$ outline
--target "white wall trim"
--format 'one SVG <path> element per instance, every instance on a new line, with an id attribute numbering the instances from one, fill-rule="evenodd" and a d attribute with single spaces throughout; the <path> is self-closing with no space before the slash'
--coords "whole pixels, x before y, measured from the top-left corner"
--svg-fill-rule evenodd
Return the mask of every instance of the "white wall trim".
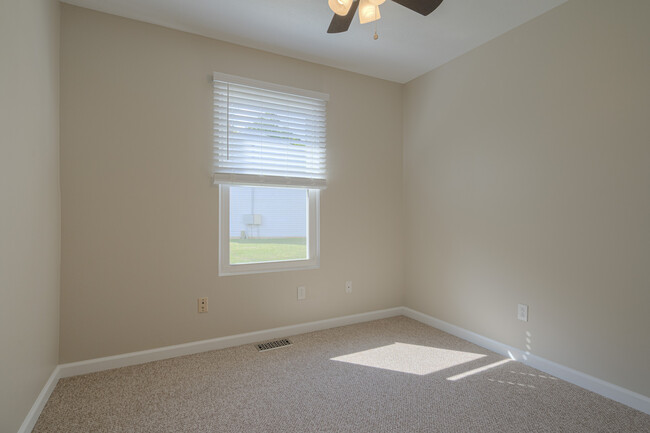
<path id="1" fill-rule="evenodd" d="M 43 409 L 60 378 L 60 366 L 57 366 L 54 370 L 45 384 L 23 422 L 18 431 L 18 433 L 30 433 L 34 427 Z"/>
<path id="2" fill-rule="evenodd" d="M 60 365 L 60 377 L 62 378 L 138 364 L 181 356 L 253 343 L 275 338 L 279 338 L 336 327 L 396 316 L 403 315 L 403 307 L 395 307 L 393 308 L 351 315 L 294 325 L 200 341 L 123 354 Z"/>
<path id="3" fill-rule="evenodd" d="M 403 315 L 478 345 L 487 349 L 525 364 L 583 388 L 601 395 L 643 412 L 650 415 L 650 398 L 643 395 L 605 381 L 530 353 L 496 341 L 409 308 L 403 306 Z"/>
<path id="4" fill-rule="evenodd" d="M 272 339 L 386 318 L 403 315 L 478 345 L 494 352 L 523 363 L 581 387 L 646 413 L 650 415 L 650 398 L 570 368 L 477 334 L 407 307 L 396 307 L 386 309 L 259 331 L 176 345 L 59 365 L 54 370 L 27 415 L 17 433 L 30 433 L 59 379 L 68 377 L 138 364 L 208 351 L 215 350 Z"/>

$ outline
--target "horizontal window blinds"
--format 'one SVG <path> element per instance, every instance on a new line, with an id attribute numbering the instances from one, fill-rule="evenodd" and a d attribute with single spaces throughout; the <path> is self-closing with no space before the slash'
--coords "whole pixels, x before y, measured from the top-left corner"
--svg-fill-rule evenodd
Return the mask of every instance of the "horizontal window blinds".
<path id="1" fill-rule="evenodd" d="M 322 189 L 326 187 L 326 104 L 327 95 L 270 85 L 215 73 L 213 81 L 214 91 L 214 184 L 250 184 L 276 186 L 289 186 Z"/>

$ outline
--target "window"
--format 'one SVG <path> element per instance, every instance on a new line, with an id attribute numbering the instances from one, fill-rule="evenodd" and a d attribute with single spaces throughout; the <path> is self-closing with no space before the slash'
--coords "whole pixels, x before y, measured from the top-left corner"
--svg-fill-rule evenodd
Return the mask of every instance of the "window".
<path id="1" fill-rule="evenodd" d="M 219 275 L 226 275 L 317 268 L 319 264 L 319 210 L 320 190 L 326 187 L 326 163 L 325 140 L 327 95 L 215 73 L 214 78 L 214 154 L 213 181 L 220 186 L 220 216 Z"/>

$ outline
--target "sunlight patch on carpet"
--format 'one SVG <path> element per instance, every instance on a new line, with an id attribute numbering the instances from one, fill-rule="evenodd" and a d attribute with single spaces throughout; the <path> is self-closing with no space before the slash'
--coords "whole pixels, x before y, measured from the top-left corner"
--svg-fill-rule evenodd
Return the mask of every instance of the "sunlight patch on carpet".
<path id="1" fill-rule="evenodd" d="M 481 367 L 453 376 L 447 378 L 447 380 L 454 381 L 476 374 L 503 365 L 513 360 L 510 359 L 506 359 Z"/>
<path id="2" fill-rule="evenodd" d="M 333 358 L 330 360 L 365 366 L 418 375 L 425 375 L 485 357 L 487 355 L 409 344 L 397 342 L 393 344 Z"/>

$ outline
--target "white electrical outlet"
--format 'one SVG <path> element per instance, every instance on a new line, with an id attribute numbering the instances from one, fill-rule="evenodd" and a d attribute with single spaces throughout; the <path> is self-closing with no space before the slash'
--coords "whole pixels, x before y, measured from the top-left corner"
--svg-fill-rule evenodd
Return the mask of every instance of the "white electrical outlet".
<path id="1" fill-rule="evenodd" d="M 346 281 L 345 286 L 345 292 L 348 294 L 352 293 L 352 281 Z"/>
<path id="2" fill-rule="evenodd" d="M 204 298 L 198 298 L 198 312 L 200 313 L 204 313 L 208 312 L 208 298 L 206 297 L 202 297 Z"/>
<path id="3" fill-rule="evenodd" d="M 524 321 L 527 322 L 528 320 L 528 305 L 522 304 L 518 304 L 517 315 L 518 320 Z"/>
<path id="4" fill-rule="evenodd" d="M 301 286 L 297 287 L 297 299 L 300 300 L 305 300 L 306 298 L 306 287 L 304 286 Z"/>

